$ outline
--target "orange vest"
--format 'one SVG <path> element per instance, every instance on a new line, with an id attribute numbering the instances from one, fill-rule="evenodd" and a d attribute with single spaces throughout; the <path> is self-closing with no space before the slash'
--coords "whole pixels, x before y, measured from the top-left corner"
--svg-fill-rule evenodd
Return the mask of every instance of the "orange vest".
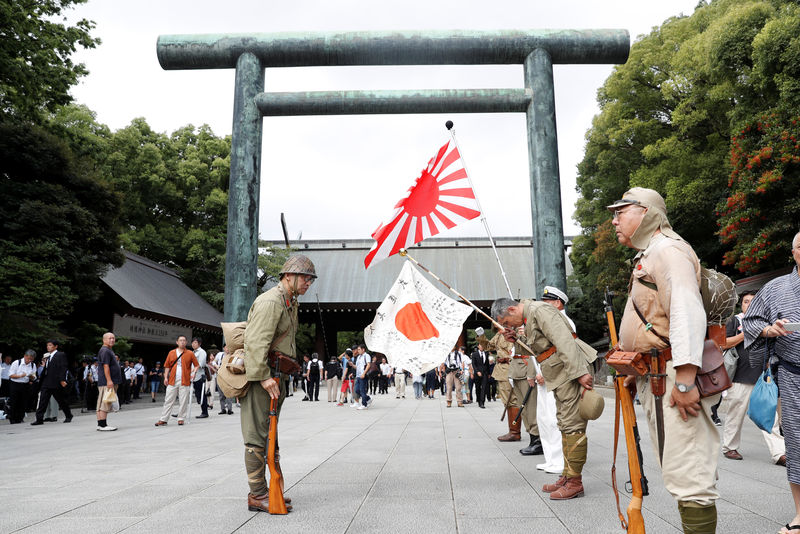
<path id="1" fill-rule="evenodd" d="M 185 349 L 181 355 L 180 362 L 182 367 L 181 386 L 189 386 L 191 383 L 191 366 L 199 367 L 199 363 L 194 354 L 191 350 Z M 177 349 L 173 349 L 168 355 L 164 365 L 165 370 L 168 374 L 168 385 L 175 385 L 175 379 L 177 372 L 176 362 L 178 358 Z"/>

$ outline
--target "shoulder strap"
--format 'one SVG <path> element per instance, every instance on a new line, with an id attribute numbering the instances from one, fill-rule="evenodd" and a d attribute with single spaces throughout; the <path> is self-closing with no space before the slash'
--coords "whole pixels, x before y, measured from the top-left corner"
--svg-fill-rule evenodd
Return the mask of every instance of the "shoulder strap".
<path id="1" fill-rule="evenodd" d="M 645 325 L 645 329 L 651 332 L 655 335 L 661 340 L 669 346 L 671 346 L 669 340 L 656 332 L 651 323 L 647 321 L 642 312 L 640 311 L 633 298 L 630 298 L 636 313 L 640 319 Z"/>

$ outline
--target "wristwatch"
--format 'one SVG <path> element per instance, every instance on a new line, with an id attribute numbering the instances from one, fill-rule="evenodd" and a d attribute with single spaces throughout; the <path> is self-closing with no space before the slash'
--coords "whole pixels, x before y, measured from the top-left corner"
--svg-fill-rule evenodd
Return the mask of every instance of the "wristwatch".
<path id="1" fill-rule="evenodd" d="M 685 384 L 676 382 L 675 385 L 679 392 L 684 393 L 686 393 L 690 391 L 695 387 L 694 383 L 689 384 Z"/>

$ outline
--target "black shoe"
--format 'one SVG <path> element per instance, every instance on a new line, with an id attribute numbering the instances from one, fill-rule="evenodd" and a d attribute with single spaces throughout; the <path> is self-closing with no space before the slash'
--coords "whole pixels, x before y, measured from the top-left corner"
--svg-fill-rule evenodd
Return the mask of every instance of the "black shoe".
<path id="1" fill-rule="evenodd" d="M 179 416 L 176 414 L 171 414 L 171 417 L 173 417 L 177 418 Z"/>
<path id="2" fill-rule="evenodd" d="M 223 410 L 219 412 L 219 415 L 222 415 L 227 414 L 227 411 L 225 410 Z"/>
<path id="3" fill-rule="evenodd" d="M 153 398 L 152 401 L 154 404 L 156 401 L 156 399 Z"/>
<path id="4" fill-rule="evenodd" d="M 202 418 L 207 418 L 210 416 L 207 414 L 201 414 L 195 417 L 199 419 Z"/>
<path id="5" fill-rule="evenodd" d="M 233 409 L 227 411 L 228 416 L 229 415 L 233 415 L 234 412 L 231 410 Z"/>
<path id="6" fill-rule="evenodd" d="M 36 426 L 45 424 L 44 423 L 44 421 L 38 420 L 31 423 L 30 422 L 31 426 Z"/>
<path id="7" fill-rule="evenodd" d="M 70 423 L 72 421 L 73 417 L 71 416 L 68 417 L 67 416 L 63 422 L 66 423 Z"/>
<path id="8" fill-rule="evenodd" d="M 484 409 L 485 409 L 485 406 L 482 402 L 480 405 L 479 403 L 479 408 Z"/>
<path id="9" fill-rule="evenodd" d="M 530 436 L 531 440 L 529 446 L 520 450 L 520 454 L 525 455 L 538 455 L 543 454 L 543 450 L 541 442 L 539 436 L 531 434 Z"/>

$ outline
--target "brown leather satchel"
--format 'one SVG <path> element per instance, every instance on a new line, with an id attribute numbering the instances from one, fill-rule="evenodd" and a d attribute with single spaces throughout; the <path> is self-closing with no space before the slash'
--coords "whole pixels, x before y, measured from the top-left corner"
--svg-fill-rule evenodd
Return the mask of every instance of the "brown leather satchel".
<path id="1" fill-rule="evenodd" d="M 278 351 L 271 351 L 268 355 L 268 362 L 270 367 L 285 375 L 292 375 L 301 371 L 301 367 L 296 360 Z"/>
<path id="2" fill-rule="evenodd" d="M 706 339 L 704 343 L 702 362 L 701 368 L 697 371 L 695 382 L 701 398 L 709 397 L 728 389 L 732 386 L 731 380 L 724 366 L 724 361 L 723 354 L 716 342 L 712 339 Z"/>
<path id="3" fill-rule="evenodd" d="M 630 352 L 620 351 L 615 348 L 606 354 L 606 361 L 609 366 L 616 370 L 618 375 L 637 376 L 643 376 L 649 373 L 649 368 L 647 364 L 644 360 L 643 354 L 639 352 Z"/>

